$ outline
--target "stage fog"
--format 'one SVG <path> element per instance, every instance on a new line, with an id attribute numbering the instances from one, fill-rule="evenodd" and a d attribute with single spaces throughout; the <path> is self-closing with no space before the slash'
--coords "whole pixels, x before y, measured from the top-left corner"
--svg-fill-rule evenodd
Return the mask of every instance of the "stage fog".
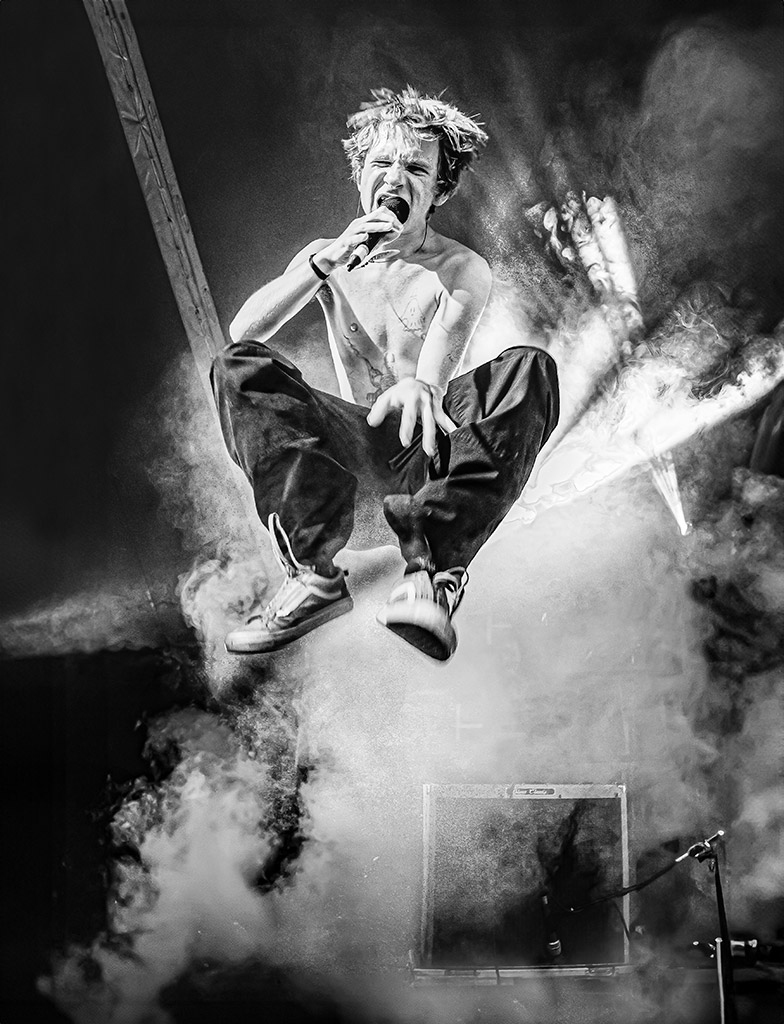
<path id="1" fill-rule="evenodd" d="M 123 79 L 80 0 L 6 0 L 1 6 L 7 215 L 2 614 L 8 852 L 3 1019 L 101 1024 L 227 1020 L 403 1022 L 717 1021 L 715 866 L 720 865 L 735 949 L 737 1021 L 773 1021 L 782 961 L 784 649 L 784 315 L 782 14 L 767 2 L 666 4 L 391 3 L 126 0 L 162 129 L 131 98 L 119 117 L 109 79 Z M 205 290 L 192 292 L 224 333 L 241 303 L 311 239 L 335 237 L 356 214 L 357 195 L 341 145 L 348 115 L 377 88 L 410 85 L 451 100 L 483 123 L 490 142 L 453 197 L 433 215 L 438 230 L 482 253 L 494 272 L 491 298 L 466 357 L 475 366 L 515 344 L 543 347 L 557 360 L 562 416 L 517 504 L 470 566 L 470 583 L 454 621 L 461 641 L 452 661 L 438 665 L 379 626 L 374 616 L 402 567 L 393 536 L 379 532 L 343 552 L 355 609 L 272 656 L 227 655 L 222 638 L 279 584 L 248 484 L 226 454 L 207 385 L 194 305 L 180 316 L 197 276 L 169 283 L 165 225 L 151 223 L 147 201 L 172 198 L 152 170 L 140 178 L 122 126 L 169 154 L 183 202 L 173 209 L 201 260 Z M 337 392 L 320 312 L 313 302 L 275 338 L 317 388 Z M 603 894 L 645 881 L 721 829 L 705 860 L 687 857 L 639 892 L 597 905 Z"/>

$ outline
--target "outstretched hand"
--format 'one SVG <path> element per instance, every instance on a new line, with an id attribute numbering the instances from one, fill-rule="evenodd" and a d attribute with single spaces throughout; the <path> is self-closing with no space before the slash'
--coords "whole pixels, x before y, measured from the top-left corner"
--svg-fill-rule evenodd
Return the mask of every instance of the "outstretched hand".
<path id="1" fill-rule="evenodd" d="M 443 409 L 443 393 L 441 389 L 414 378 L 407 378 L 400 381 L 381 394 L 374 404 L 367 417 L 368 424 L 372 427 L 380 425 L 391 411 L 401 409 L 399 437 L 402 445 L 406 447 L 411 443 L 416 425 L 419 420 L 422 425 L 422 447 L 429 458 L 436 454 L 436 428 L 440 427 L 444 432 L 449 433 L 457 429 L 457 425 L 452 421 Z"/>

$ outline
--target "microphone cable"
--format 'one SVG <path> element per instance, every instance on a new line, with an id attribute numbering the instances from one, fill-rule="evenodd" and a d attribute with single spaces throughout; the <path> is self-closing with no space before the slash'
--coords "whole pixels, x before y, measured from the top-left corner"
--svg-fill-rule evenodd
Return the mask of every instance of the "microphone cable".
<path id="1" fill-rule="evenodd" d="M 554 900 L 562 911 L 573 913 L 579 913 L 602 903 L 621 898 L 632 893 L 640 891 L 672 870 L 680 863 L 690 857 L 701 861 L 717 855 L 713 849 L 713 844 L 724 837 L 724 830 L 719 830 L 716 834 L 705 840 L 694 844 L 683 854 L 647 878 L 641 881 L 612 892 L 599 896 L 577 907 L 565 907 L 556 900 Z"/>

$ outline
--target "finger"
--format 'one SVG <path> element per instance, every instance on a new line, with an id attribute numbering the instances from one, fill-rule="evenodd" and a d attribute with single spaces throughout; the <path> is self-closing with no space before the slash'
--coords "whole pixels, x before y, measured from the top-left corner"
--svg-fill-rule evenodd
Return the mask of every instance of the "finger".
<path id="1" fill-rule="evenodd" d="M 375 427 L 381 424 L 386 417 L 389 411 L 389 402 L 388 393 L 383 393 L 376 401 L 371 408 L 366 420 L 371 427 Z"/>
<path id="2" fill-rule="evenodd" d="M 383 236 L 384 241 L 392 240 L 402 233 L 402 225 L 395 224 L 391 224 L 387 222 L 382 223 L 367 225 L 368 233 Z"/>
<path id="3" fill-rule="evenodd" d="M 458 429 L 458 425 L 452 420 L 440 404 L 434 403 L 434 414 L 437 425 L 446 433 L 451 433 Z"/>
<path id="4" fill-rule="evenodd" d="M 402 232 L 403 228 L 403 225 L 396 215 L 392 214 L 393 215 L 389 218 L 388 231 L 396 235 Z"/>
<path id="5" fill-rule="evenodd" d="M 391 222 L 386 219 L 370 219 L 357 226 L 357 230 L 369 233 L 379 233 L 383 234 L 398 230 L 400 226 L 397 221 Z"/>
<path id="6" fill-rule="evenodd" d="M 402 408 L 401 421 L 399 433 L 399 437 L 402 444 L 405 447 L 411 443 L 417 420 L 417 406 L 415 401 L 407 401 Z"/>
<path id="7" fill-rule="evenodd" d="M 422 431 L 422 446 L 426 454 L 432 458 L 436 452 L 436 421 L 434 415 L 432 398 L 428 395 L 423 398 L 421 411 Z"/>
<path id="8" fill-rule="evenodd" d="M 362 218 L 356 223 L 358 228 L 375 232 L 383 232 L 395 230 L 402 230 L 402 224 L 396 216 L 383 208 L 379 210 L 371 213 Z"/>
<path id="9" fill-rule="evenodd" d="M 368 215 L 391 221 L 395 223 L 399 223 L 398 217 L 395 211 L 389 206 L 382 204 L 374 208 Z"/>

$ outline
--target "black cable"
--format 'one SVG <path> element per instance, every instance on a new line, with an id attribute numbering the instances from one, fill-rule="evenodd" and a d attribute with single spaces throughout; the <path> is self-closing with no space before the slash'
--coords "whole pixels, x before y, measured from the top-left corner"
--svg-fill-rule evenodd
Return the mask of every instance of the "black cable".
<path id="1" fill-rule="evenodd" d="M 597 898 L 577 908 L 568 908 L 569 912 L 576 913 L 581 912 L 597 904 L 622 897 L 641 890 L 671 870 L 677 865 L 688 858 L 693 858 L 701 862 L 706 859 L 715 858 L 716 855 L 712 845 L 719 840 L 723 839 L 725 834 L 723 830 L 719 830 L 712 836 L 705 840 L 694 844 L 683 854 L 651 876 L 643 881 Z"/>
<path id="2" fill-rule="evenodd" d="M 623 913 L 617 903 L 615 901 L 611 904 L 616 911 L 621 921 L 626 938 L 630 942 L 632 941 L 632 937 L 628 926 L 625 920 Z"/>
<path id="3" fill-rule="evenodd" d="M 679 860 L 675 860 L 670 863 L 646 879 L 642 881 L 616 891 L 602 895 L 578 907 L 564 907 L 559 904 L 560 908 L 571 913 L 579 913 L 593 906 L 609 901 L 621 898 L 629 894 L 639 891 L 652 883 L 674 868 L 679 862 Z"/>

